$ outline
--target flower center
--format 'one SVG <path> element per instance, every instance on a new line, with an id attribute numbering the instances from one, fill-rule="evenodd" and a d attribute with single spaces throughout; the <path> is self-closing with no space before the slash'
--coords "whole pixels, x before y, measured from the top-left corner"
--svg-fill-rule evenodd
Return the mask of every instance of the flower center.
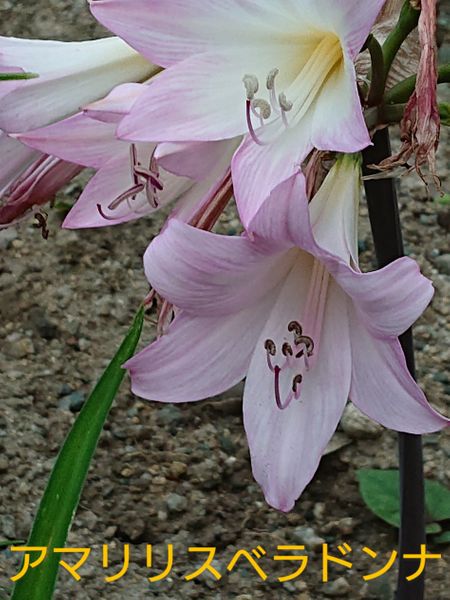
<path id="1" fill-rule="evenodd" d="M 246 92 L 246 119 L 249 132 L 254 142 L 261 146 L 272 142 L 262 140 L 255 128 L 253 121 L 257 120 L 258 124 L 257 128 L 262 129 L 272 115 L 281 120 L 285 129 L 290 128 L 298 123 L 313 103 L 326 81 L 337 68 L 342 64 L 343 58 L 342 47 L 339 38 L 334 34 L 326 33 L 309 53 L 298 74 L 289 86 L 288 92 L 289 100 L 285 92 L 278 93 L 276 89 L 276 79 L 280 72 L 279 68 L 274 68 L 267 74 L 265 87 L 268 93 L 268 99 L 255 96 L 260 88 L 259 80 L 255 75 L 247 74 L 242 78 Z"/>
<path id="2" fill-rule="evenodd" d="M 277 364 L 273 361 L 278 354 L 277 345 L 273 339 L 266 339 L 264 343 L 268 367 L 274 377 L 274 393 L 277 406 L 280 410 L 287 408 L 293 399 L 300 400 L 302 383 L 306 374 L 314 365 L 317 360 L 329 281 L 329 273 L 318 260 L 314 260 L 313 268 L 306 301 L 302 323 L 296 320 L 290 321 L 286 329 L 290 335 L 290 340 L 285 338 L 281 345 L 281 361 Z M 290 385 L 283 401 L 281 390 L 282 386 L 281 375 L 284 371 L 287 375 Z"/>
<path id="3" fill-rule="evenodd" d="M 130 144 L 130 158 L 132 181 L 130 188 L 125 191 L 114 199 L 107 207 L 112 212 L 125 202 L 126 202 L 130 210 L 136 214 L 145 213 L 132 206 L 136 199 L 136 195 L 144 191 L 148 204 L 155 209 L 159 206 L 158 193 L 163 190 L 163 185 L 160 179 L 159 167 L 154 156 L 156 147 L 150 156 L 147 169 L 138 161 L 136 144 Z M 97 208 L 102 217 L 108 220 L 117 220 L 114 216 L 107 215 L 100 204 L 97 204 Z"/>

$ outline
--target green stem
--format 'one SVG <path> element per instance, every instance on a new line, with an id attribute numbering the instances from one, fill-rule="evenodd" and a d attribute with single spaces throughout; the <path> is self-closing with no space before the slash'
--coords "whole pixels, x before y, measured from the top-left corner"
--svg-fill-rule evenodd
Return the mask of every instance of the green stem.
<path id="1" fill-rule="evenodd" d="M 4 73 L 0 72 L 0 81 L 23 80 L 31 79 L 39 77 L 39 75 L 35 73 L 30 72 L 10 73 Z"/>
<path id="2" fill-rule="evenodd" d="M 385 99 L 386 104 L 394 104 L 406 102 L 414 91 L 417 77 L 416 75 L 413 75 L 393 86 L 386 94 Z M 438 84 L 450 82 L 450 63 L 449 63 L 439 66 L 438 71 Z"/>
<path id="3" fill-rule="evenodd" d="M 410 0 L 405 0 L 405 1 L 400 13 L 399 19 L 395 27 L 386 39 L 382 47 L 384 62 L 384 80 L 383 91 L 392 64 L 400 47 L 408 36 L 417 26 L 420 14 L 420 10 L 415 9 L 411 5 Z"/>
<path id="4" fill-rule="evenodd" d="M 370 35 L 365 46 L 369 49 L 371 60 L 370 89 L 367 100 L 368 106 L 377 106 L 381 102 L 383 95 L 385 83 L 384 72 L 385 73 L 383 51 L 379 43 L 373 35 Z"/>

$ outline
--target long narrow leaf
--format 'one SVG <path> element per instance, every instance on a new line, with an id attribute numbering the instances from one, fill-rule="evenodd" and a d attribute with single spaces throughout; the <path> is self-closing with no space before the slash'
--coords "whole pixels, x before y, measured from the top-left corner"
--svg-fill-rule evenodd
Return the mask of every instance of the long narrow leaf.
<path id="1" fill-rule="evenodd" d="M 115 356 L 103 374 L 72 427 L 61 449 L 53 469 L 46 489 L 40 504 L 27 546 L 47 547 L 46 559 L 34 568 L 29 568 L 25 575 L 17 581 L 11 599 L 14 600 L 47 600 L 51 599 L 56 581 L 61 554 L 53 553 L 53 548 L 64 547 L 69 529 L 76 510 L 92 457 L 94 453 L 107 416 L 125 373 L 121 366 L 133 354 L 141 334 L 144 312 L 142 307 L 134 319 L 133 324 Z M 31 563 L 38 558 L 40 552 L 30 552 Z"/>

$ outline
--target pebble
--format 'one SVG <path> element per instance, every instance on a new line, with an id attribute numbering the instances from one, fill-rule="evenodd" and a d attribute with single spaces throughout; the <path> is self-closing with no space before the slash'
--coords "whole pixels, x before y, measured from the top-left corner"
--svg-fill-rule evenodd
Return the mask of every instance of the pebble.
<path id="1" fill-rule="evenodd" d="M 83 406 L 85 401 L 85 396 L 81 391 L 76 391 L 62 397 L 58 404 L 61 409 L 65 410 L 69 410 L 74 413 L 79 412 Z"/>
<path id="2" fill-rule="evenodd" d="M 320 549 L 325 542 L 325 540 L 317 535 L 313 528 L 309 527 L 298 527 L 293 530 L 292 535 L 293 540 L 300 543 L 300 544 L 305 545 L 307 549 L 315 550 Z"/>
<path id="3" fill-rule="evenodd" d="M 325 583 L 323 586 L 323 591 L 326 596 L 333 597 L 339 597 L 347 595 L 350 591 L 351 587 L 347 580 L 343 577 L 340 577 L 334 581 Z"/>
<path id="4" fill-rule="evenodd" d="M 8 249 L 12 243 L 17 238 L 18 234 L 15 228 L 10 227 L 12 228 L 0 229 L 0 249 Z"/>
<path id="5" fill-rule="evenodd" d="M 183 420 L 183 414 L 180 408 L 176 406 L 170 404 L 164 406 L 158 410 L 157 418 L 158 424 L 163 425 L 175 425 L 180 424 Z"/>
<path id="6" fill-rule="evenodd" d="M 450 253 L 446 253 L 439 256 L 434 259 L 435 266 L 436 266 L 439 271 L 440 272 L 447 275 L 450 275 Z"/>
<path id="7" fill-rule="evenodd" d="M 166 499 L 166 505 L 170 513 L 177 513 L 184 512 L 188 507 L 188 502 L 185 496 L 182 496 L 176 493 L 170 493 Z"/>
<path id="8" fill-rule="evenodd" d="M 8 470 L 9 462 L 7 457 L 3 455 L 0 455 L 0 472 L 5 472 Z"/>
<path id="9" fill-rule="evenodd" d="M 24 358 L 29 355 L 34 354 L 35 349 L 32 341 L 28 338 L 17 338 L 15 333 L 7 338 L 3 348 L 2 348 L 5 354 L 10 357 L 19 359 Z"/>
<path id="10" fill-rule="evenodd" d="M 345 408 L 341 421 L 341 426 L 345 433 L 351 437 L 356 439 L 375 438 L 382 434 L 383 429 L 382 426 L 368 418 L 355 407 L 352 403 L 348 403 Z"/>

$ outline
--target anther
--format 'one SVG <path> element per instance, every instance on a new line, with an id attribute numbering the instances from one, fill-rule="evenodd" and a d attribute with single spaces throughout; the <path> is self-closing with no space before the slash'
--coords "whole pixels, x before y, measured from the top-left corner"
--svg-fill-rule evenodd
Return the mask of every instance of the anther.
<path id="1" fill-rule="evenodd" d="M 293 356 L 293 350 L 291 346 L 288 342 L 284 342 L 282 346 L 282 354 L 285 356 Z"/>
<path id="2" fill-rule="evenodd" d="M 267 351 L 269 355 L 274 356 L 276 355 L 276 346 L 273 340 L 269 339 L 267 339 L 264 344 L 264 347 L 266 351 Z"/>
<path id="3" fill-rule="evenodd" d="M 293 394 L 297 394 L 298 388 L 301 385 L 303 378 L 301 374 L 297 374 L 293 379 L 292 384 L 292 391 L 295 393 Z"/>
<path id="4" fill-rule="evenodd" d="M 291 321 L 288 325 L 288 331 L 290 332 L 294 332 L 296 335 L 301 336 L 303 332 L 301 325 L 296 321 Z"/>
<path id="5" fill-rule="evenodd" d="M 314 350 L 314 342 L 311 337 L 307 336 L 299 336 L 295 341 L 297 346 L 301 344 L 305 346 L 307 353 L 308 357 L 312 355 Z"/>
<path id="6" fill-rule="evenodd" d="M 244 84 L 248 100 L 253 100 L 259 88 L 259 84 L 258 80 L 256 76 L 249 74 L 245 74 L 242 80 Z"/>
<path id="7" fill-rule="evenodd" d="M 280 106 L 284 112 L 288 112 L 292 109 L 293 105 L 293 103 L 287 99 L 285 93 L 281 92 L 278 97 L 278 99 Z"/>
<path id="8" fill-rule="evenodd" d="M 254 99 L 252 102 L 252 108 L 257 109 L 258 111 L 258 116 L 265 120 L 267 120 L 271 115 L 272 110 L 270 105 L 266 100 L 262 99 Z"/>
<path id="9" fill-rule="evenodd" d="M 268 90 L 272 90 L 274 87 L 275 83 L 275 79 L 279 73 L 279 68 L 275 68 L 271 70 L 267 76 L 266 82 L 266 86 Z"/>

